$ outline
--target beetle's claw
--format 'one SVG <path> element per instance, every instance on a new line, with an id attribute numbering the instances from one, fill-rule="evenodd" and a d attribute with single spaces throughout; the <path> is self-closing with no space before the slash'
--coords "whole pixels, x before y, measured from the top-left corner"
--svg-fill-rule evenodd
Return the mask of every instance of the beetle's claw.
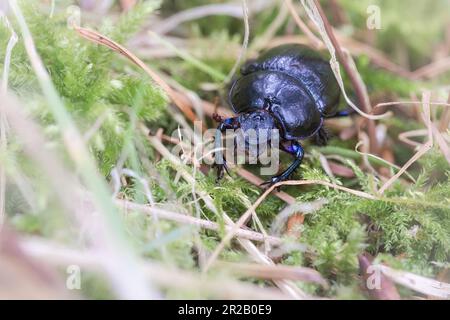
<path id="1" fill-rule="evenodd" d="M 231 177 L 228 166 L 227 165 L 225 160 L 224 163 L 220 164 L 215 164 L 212 166 L 217 168 L 217 174 L 216 183 L 217 183 L 222 179 L 224 175 L 224 171 Z"/>
<path id="2" fill-rule="evenodd" d="M 281 176 L 275 176 L 271 178 L 271 179 L 260 184 L 261 187 L 266 186 L 269 188 L 273 186 L 275 184 L 284 180 L 286 179 L 282 177 L 284 176 L 279 175 Z M 280 191 L 281 187 L 282 186 L 278 186 L 277 189 L 277 191 Z"/>

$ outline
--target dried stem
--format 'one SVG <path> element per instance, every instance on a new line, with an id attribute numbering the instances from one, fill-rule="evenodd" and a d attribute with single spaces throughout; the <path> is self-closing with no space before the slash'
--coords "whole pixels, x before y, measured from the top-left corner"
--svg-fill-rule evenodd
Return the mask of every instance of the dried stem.
<path id="1" fill-rule="evenodd" d="M 232 79 L 235 74 L 238 67 L 239 67 L 243 60 L 245 56 L 248 46 L 250 33 L 249 18 L 249 11 L 248 7 L 247 2 L 246 0 L 241 0 L 242 2 L 242 8 L 244 24 L 244 34 L 243 43 L 238 58 L 224 81 L 224 84 L 226 84 Z"/>
<path id="2" fill-rule="evenodd" d="M 234 274 L 249 277 L 254 277 L 266 279 L 287 279 L 301 281 L 305 282 L 316 283 L 327 289 L 328 287 L 328 282 L 321 276 L 319 272 L 313 269 L 303 267 L 279 265 L 272 266 L 255 264 L 241 263 L 233 263 L 220 261 L 217 265 L 231 271 Z"/>
<path id="3" fill-rule="evenodd" d="M 416 154 L 408 160 L 404 166 L 393 176 L 380 188 L 379 193 L 381 195 L 417 160 L 431 149 L 433 145 L 433 134 L 430 115 L 430 97 L 431 95 L 429 91 L 424 91 L 422 98 L 422 102 L 423 112 L 422 116 L 426 126 L 428 130 L 428 141 L 420 147 Z"/>
<path id="4" fill-rule="evenodd" d="M 297 12 L 297 11 L 292 1 L 293 0 L 286 0 L 284 1 L 289 10 L 297 25 L 310 41 L 312 44 L 316 49 L 320 49 L 324 48 L 324 44 L 323 43 L 309 28 L 303 21 Z"/>
<path id="5" fill-rule="evenodd" d="M 368 131 L 370 139 L 370 147 L 372 152 L 376 153 L 378 150 L 378 144 L 376 140 L 375 129 L 375 124 L 372 120 L 384 117 L 386 115 L 369 115 L 372 111 L 371 105 L 364 84 L 359 75 L 354 65 L 349 63 L 349 55 L 346 56 L 335 36 L 331 26 L 320 4 L 317 0 L 302 0 L 302 3 L 310 17 L 316 25 L 327 47 L 331 54 L 332 58 L 330 63 L 346 100 L 352 108 L 364 117 L 369 119 L 368 126 Z M 336 61 L 335 52 L 339 61 L 343 65 L 344 69 L 348 75 L 357 96 L 359 104 L 363 111 L 356 107 L 347 96 L 345 90 L 339 68 L 339 63 Z"/>
<path id="6" fill-rule="evenodd" d="M 178 223 L 192 225 L 211 230 L 218 231 L 221 229 L 220 225 L 214 222 L 174 212 L 169 211 L 155 207 L 152 207 L 145 205 L 138 204 L 128 201 L 116 199 L 116 204 L 122 209 L 126 211 L 136 211 L 145 213 L 159 218 L 173 221 Z M 272 245 L 278 246 L 283 242 L 281 238 L 270 236 L 265 236 L 264 234 L 240 228 L 236 233 L 236 237 L 261 242 L 267 242 Z M 225 230 L 230 230 L 231 226 L 225 226 Z"/>
<path id="7" fill-rule="evenodd" d="M 119 53 L 125 57 L 144 70 L 166 93 L 172 100 L 179 109 L 185 114 L 187 118 L 194 122 L 197 118 L 190 108 L 182 101 L 176 93 L 162 78 L 157 72 L 151 69 L 141 60 L 130 51 L 121 45 L 106 37 L 98 32 L 77 26 L 74 26 L 75 30 L 83 37 L 91 41 L 105 46 Z"/>

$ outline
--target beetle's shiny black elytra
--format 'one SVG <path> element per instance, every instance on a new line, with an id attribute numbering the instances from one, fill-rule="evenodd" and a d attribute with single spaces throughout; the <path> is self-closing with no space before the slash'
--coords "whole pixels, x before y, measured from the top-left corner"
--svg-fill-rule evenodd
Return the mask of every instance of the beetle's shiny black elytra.
<path id="1" fill-rule="evenodd" d="M 326 144 L 327 136 L 323 128 L 324 118 L 348 115 L 347 111 L 337 112 L 337 108 L 340 95 L 340 89 L 329 64 L 319 53 L 305 46 L 296 44 L 289 44 L 276 47 L 262 54 L 259 58 L 245 63 L 241 69 L 241 76 L 234 81 L 229 92 L 229 102 L 237 117 L 226 119 L 222 121 L 217 129 L 216 140 L 216 149 L 220 148 L 221 133 L 228 129 L 234 129 L 241 128 L 244 133 L 249 129 L 260 130 L 279 129 L 281 141 L 281 150 L 292 154 L 295 158 L 294 162 L 282 173 L 273 177 L 266 183 L 271 185 L 289 178 L 301 163 L 304 155 L 304 150 L 297 140 L 315 136 L 321 144 Z M 223 170 L 227 169 L 225 160 L 220 165 L 218 161 L 222 156 L 221 152 L 216 152 L 216 160 L 218 171 L 218 179 L 223 178 Z M 269 134 L 266 140 L 271 139 Z"/>

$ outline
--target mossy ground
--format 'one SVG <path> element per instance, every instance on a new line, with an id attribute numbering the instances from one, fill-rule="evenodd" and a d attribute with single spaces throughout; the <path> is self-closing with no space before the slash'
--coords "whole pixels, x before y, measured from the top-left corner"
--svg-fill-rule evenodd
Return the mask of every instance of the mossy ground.
<path id="1" fill-rule="evenodd" d="M 22 1 L 21 6 L 38 52 L 68 112 L 82 133 L 87 132 L 100 117 L 103 121 L 86 142 L 105 181 L 111 182 L 111 171 L 119 162 L 147 181 L 155 202 L 172 206 L 181 212 L 218 222 L 222 227 L 225 221 L 192 196 L 192 185 L 181 178 L 175 179 L 179 170 L 168 160 L 160 157 L 141 131 L 140 124 L 144 123 L 154 135 L 160 127 L 170 133 L 179 126 L 173 115 L 178 112 L 170 103 L 166 95 L 146 74 L 110 50 L 82 39 L 66 24 L 68 1 L 57 1 L 55 12 L 50 19 L 46 1 L 31 3 Z M 311 252 L 290 251 L 281 258 L 280 264 L 311 267 L 320 272 L 331 284 L 328 290 L 298 282 L 298 286 L 310 294 L 336 298 L 366 298 L 360 287 L 358 255 L 367 252 L 395 268 L 434 278 L 448 262 L 450 243 L 450 196 L 449 166 L 437 144 L 408 170 L 417 182 L 402 177 L 378 200 L 369 200 L 324 186 L 291 186 L 283 189 L 301 203 L 323 198 L 328 202 L 322 209 L 306 215 L 298 242 L 309 245 Z M 2 150 L 0 159 L 7 171 L 6 205 L 7 223 L 20 233 L 62 242 L 68 245 L 77 245 L 79 231 L 63 214 L 50 185 L 32 159 L 22 152 L 21 142 L 10 133 L 7 150 Z M 213 251 L 225 233 L 201 230 L 196 229 L 161 220 L 156 227 L 154 220 L 139 213 L 122 216 L 123 227 L 128 240 L 139 256 L 198 272 L 198 238 L 206 251 Z M 431 61 L 430 47 L 442 40 L 449 11 L 439 9 L 442 3 L 427 4 L 427 11 L 414 10 L 414 23 L 398 18 L 402 10 L 413 9 L 406 2 L 378 1 L 386 24 L 373 44 L 389 54 L 396 48 L 409 53 L 410 65 L 413 69 Z M 342 142 L 337 131 L 329 143 L 334 149 L 319 148 L 308 142 L 306 149 L 309 156 L 293 178 L 322 180 L 373 194 L 383 183 L 378 176 L 363 166 L 362 157 L 354 151 L 357 138 Z M 185 24 L 174 34 L 183 44 L 185 50 L 217 72 L 226 75 L 234 64 L 242 41 L 243 28 L 241 20 L 222 16 L 212 16 Z M 9 87 L 22 101 L 27 113 L 43 128 L 48 143 L 41 148 L 55 150 L 64 157 L 70 167 L 74 165 L 62 143 L 61 129 L 58 125 L 40 89 L 23 44 L 21 40 L 12 51 Z M 204 1 L 141 1 L 127 13 L 121 13 L 117 3 L 101 21 L 88 16 L 81 23 L 101 32 L 119 43 L 127 43 L 147 26 L 148 21 L 155 18 L 155 11 L 162 5 L 161 14 L 167 16 L 189 7 L 200 5 Z M 450 80 L 450 73 L 445 73 L 432 80 L 412 81 L 374 66 L 366 55 L 356 56 L 356 64 L 372 98 L 379 102 L 408 100 L 425 88 L 432 90 L 434 99 L 445 93 L 444 84 Z M 209 193 L 218 209 L 236 221 L 261 194 L 261 190 L 233 173 L 220 184 L 216 185 L 214 169 L 205 174 L 196 173 L 196 187 Z M 176 57 L 154 58 L 144 56 L 146 63 L 197 94 L 202 99 L 213 102 L 217 97 L 223 101 L 226 85 L 188 61 Z M 394 117 L 377 122 L 386 126 L 388 139 L 396 164 L 401 166 L 414 154 L 414 150 L 398 141 L 398 134 L 405 131 L 424 128 L 424 123 L 406 113 L 394 110 Z M 342 1 L 342 7 L 348 17 L 347 25 L 341 26 L 342 31 L 356 37 L 365 24 L 365 1 Z M 115 297 L 107 280 L 95 273 L 89 273 L 84 280 L 82 295 L 91 298 Z M 256 55 L 251 46 L 267 29 L 278 12 L 270 9 L 252 15 L 249 56 Z M 329 177 L 322 168 L 319 157 L 323 154 L 339 156 L 354 174 L 352 178 Z M 268 231 L 276 216 L 287 204 L 274 196 L 269 196 L 255 211 Z M 120 190 L 120 197 L 139 203 L 147 203 L 143 185 L 128 177 Z M 34 192 L 35 205 L 31 207 L 20 193 L 13 176 L 27 176 Z M 233 242 L 221 254 L 220 259 L 238 262 L 250 260 L 243 250 Z M 297 32 L 289 15 L 275 33 L 274 38 Z M 165 291 L 168 297 L 205 297 L 209 296 L 193 288 L 184 292 Z M 9 34 L 8 29 L 0 28 L 0 54 L 2 66 Z M 437 107 L 433 109 L 434 119 L 439 119 L 444 109 Z M 248 279 L 262 286 L 273 286 L 271 282 Z M 427 12 L 440 12 L 439 16 L 427 20 Z M 205 90 L 206 84 L 215 84 L 216 90 Z M 402 297 L 409 298 L 413 292 L 401 291 Z M 428 26 L 420 29 L 409 29 L 411 25 Z M 354 99 L 350 84 L 346 83 L 348 89 Z M 19 30 L 12 17 L 14 30 Z M 216 125 L 208 119 L 208 127 Z M 193 172 L 189 164 L 186 169 Z"/>

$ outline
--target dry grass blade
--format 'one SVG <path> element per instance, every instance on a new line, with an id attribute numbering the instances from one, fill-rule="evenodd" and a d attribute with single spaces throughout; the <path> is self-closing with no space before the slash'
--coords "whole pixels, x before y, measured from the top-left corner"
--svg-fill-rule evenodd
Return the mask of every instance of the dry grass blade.
<path id="1" fill-rule="evenodd" d="M 272 45 L 273 39 L 278 30 L 283 26 L 289 13 L 287 7 L 280 2 L 279 7 L 278 13 L 266 29 L 263 34 L 253 40 L 251 45 L 252 51 L 258 51 Z"/>
<path id="2" fill-rule="evenodd" d="M 443 136 L 443 135 L 434 124 L 431 124 L 433 135 L 446 160 L 450 165 L 450 149 L 448 144 Z"/>
<path id="3" fill-rule="evenodd" d="M 320 49 L 324 47 L 323 43 L 309 28 L 303 21 L 297 12 L 297 11 L 292 1 L 293 0 L 286 0 L 284 1 L 288 8 L 297 25 L 310 41 L 312 44 L 316 49 Z"/>
<path id="4" fill-rule="evenodd" d="M 400 169 L 401 171 L 401 167 L 398 166 L 382 158 L 372 154 L 360 151 L 359 148 L 363 143 L 362 141 L 359 141 L 355 147 L 355 151 L 365 157 L 368 157 L 376 159 L 381 162 L 385 164 L 389 167 L 394 168 L 399 171 Z M 405 170 L 405 175 L 413 182 L 415 183 L 416 181 L 413 176 L 406 171 Z"/>
<path id="5" fill-rule="evenodd" d="M 318 284 L 325 288 L 329 287 L 327 282 L 318 271 L 310 268 L 293 266 L 279 265 L 269 266 L 271 265 L 265 265 L 242 263 L 235 263 L 223 262 L 219 261 L 217 265 L 218 267 L 222 267 L 234 274 L 235 274 L 247 277 L 252 277 L 266 279 L 288 279 L 292 280 Z"/>
<path id="6" fill-rule="evenodd" d="M 408 272 L 393 269 L 387 266 L 383 265 L 378 265 L 384 275 L 393 281 L 401 285 L 426 295 L 429 295 L 445 299 L 450 299 L 450 284 L 442 282 L 432 279 L 421 276 Z"/>
<path id="7" fill-rule="evenodd" d="M 0 10 L 0 19 L 4 24 L 11 34 L 6 47 L 5 55 L 3 63 L 3 68 L 0 92 L 0 96 L 6 95 L 8 86 L 8 83 L 11 55 L 13 49 L 18 40 L 17 35 L 14 30 L 10 24 L 8 19 L 6 15 Z M 0 164 L 0 231 L 6 217 L 5 208 L 6 184 L 6 177 L 4 165 Z M 8 123 L 6 118 L 4 114 L 0 112 L 0 152 L 6 152 L 7 148 Z"/>
<path id="8" fill-rule="evenodd" d="M 1 94 L 6 94 L 8 86 L 9 70 L 10 70 L 11 58 L 12 51 L 14 47 L 18 41 L 18 37 L 16 33 L 12 27 L 6 15 L 0 10 L 0 19 L 11 34 L 10 38 L 9 38 L 6 49 L 3 64 L 3 68 L 1 84 Z"/>
<path id="9" fill-rule="evenodd" d="M 156 33 L 161 34 L 165 34 L 171 31 L 176 28 L 181 24 L 190 21 L 213 15 L 226 15 L 237 18 L 243 18 L 243 13 L 240 7 L 236 4 L 208 4 L 210 5 L 200 6 L 182 11 L 172 15 L 166 19 L 157 23 L 152 29 Z"/>
<path id="10" fill-rule="evenodd" d="M 440 132 L 445 130 L 448 125 L 448 120 L 450 117 L 450 112 L 449 103 L 439 102 L 431 102 L 431 101 L 426 104 L 428 105 L 443 106 L 447 107 L 444 111 L 440 122 L 438 127 L 430 121 L 429 125 L 432 131 L 432 137 L 434 137 L 447 161 L 450 163 L 450 149 L 446 140 L 444 136 L 445 134 Z M 430 128 L 424 129 L 413 130 L 405 132 L 400 133 L 398 137 L 400 141 L 414 147 L 421 147 L 424 145 L 408 138 L 424 136 L 428 134 L 430 138 Z M 389 106 L 408 105 L 416 105 L 421 103 L 418 101 L 401 101 L 399 102 L 388 102 L 377 104 L 374 108 Z"/>
<path id="11" fill-rule="evenodd" d="M 441 116 L 440 121 L 438 125 L 431 123 L 434 137 L 445 157 L 448 163 L 450 164 L 450 149 L 445 137 L 450 138 L 450 136 L 445 132 L 447 129 L 450 122 L 450 108 L 445 108 Z M 447 100 L 447 102 L 450 102 L 450 91 Z"/>
<path id="12" fill-rule="evenodd" d="M 411 80 L 413 79 L 412 73 L 407 69 L 393 62 L 381 51 L 363 42 L 358 41 L 339 32 L 337 29 L 335 34 L 339 42 L 343 44 L 345 47 L 349 48 L 353 56 L 366 55 L 371 61 L 375 65 L 388 71 L 392 73 Z"/>
<path id="13" fill-rule="evenodd" d="M 165 219 L 179 223 L 196 226 L 207 229 L 217 231 L 221 229 L 220 225 L 214 222 L 166 210 L 154 207 L 150 207 L 146 205 L 142 205 L 123 200 L 116 200 L 116 204 L 122 209 L 126 211 L 136 211 L 145 213 L 151 216 L 157 216 L 158 218 Z M 269 244 L 277 246 L 283 243 L 282 239 L 277 237 L 264 235 L 264 234 L 249 230 L 241 229 L 236 232 L 236 236 L 241 238 L 261 242 L 267 241 Z M 225 226 L 225 230 L 230 230 L 231 226 Z"/>
<path id="14" fill-rule="evenodd" d="M 446 108 L 443 113 L 438 127 L 439 131 L 445 131 L 449 127 L 450 119 L 450 108 Z M 448 102 L 450 102 L 450 91 L 449 93 L 447 101 Z"/>
<path id="15" fill-rule="evenodd" d="M 398 139 L 406 144 L 411 146 L 414 147 L 420 147 L 422 144 L 413 140 L 412 140 L 408 138 L 424 136 L 428 134 L 428 130 L 426 129 L 417 129 L 419 130 L 414 130 L 403 132 L 398 135 Z"/>
<path id="16" fill-rule="evenodd" d="M 378 144 L 375 133 L 375 124 L 372 120 L 380 119 L 389 116 L 389 112 L 381 115 L 371 115 L 372 109 L 366 87 L 352 59 L 350 54 L 345 54 L 335 36 L 332 28 L 320 4 L 317 0 L 301 0 L 302 3 L 309 17 L 315 24 L 331 56 L 330 64 L 337 81 L 340 87 L 342 93 L 349 106 L 362 116 L 368 119 L 368 130 L 370 141 L 370 148 L 373 153 L 378 153 Z M 356 106 L 349 98 L 346 93 L 343 80 L 340 71 L 339 62 L 342 64 L 354 88 L 361 109 Z"/>
<path id="17" fill-rule="evenodd" d="M 242 168 L 238 168 L 237 171 L 238 175 L 240 176 L 249 182 L 257 186 L 259 186 L 265 181 L 249 171 Z M 274 190 L 273 195 L 284 201 L 288 204 L 293 204 L 296 202 L 295 198 L 288 194 L 288 193 L 282 191 L 278 191 Z"/>
<path id="18" fill-rule="evenodd" d="M 191 290 L 194 288 L 211 296 L 212 297 L 224 299 L 289 299 L 290 297 L 282 293 L 278 290 L 269 288 L 263 288 L 250 284 L 246 284 L 229 279 L 217 279 L 201 276 L 198 274 L 164 265 L 147 262 L 141 262 L 140 266 L 142 271 L 148 280 L 164 288 L 174 288 L 178 290 Z M 90 250 L 80 251 L 37 238 L 23 239 L 20 243 L 22 247 L 27 254 L 51 265 L 59 267 L 74 264 L 78 265 L 84 269 L 96 272 L 103 272 L 104 268 L 99 260 L 100 256 L 97 252 Z"/>
<path id="19" fill-rule="evenodd" d="M 244 34 L 243 43 L 238 58 L 232 68 L 228 75 L 224 81 L 224 84 L 228 83 L 233 77 L 235 75 L 236 71 L 242 62 L 245 56 L 247 49 L 249 41 L 250 32 L 249 19 L 249 11 L 248 7 L 247 2 L 246 0 L 241 0 L 242 2 L 242 8 L 244 23 Z"/>
<path id="20" fill-rule="evenodd" d="M 388 106 L 408 105 L 418 105 L 424 102 L 422 101 L 392 101 L 388 102 L 379 103 L 373 107 L 375 109 Z M 429 102 L 428 104 L 431 106 L 435 105 L 436 106 L 443 106 L 450 107 L 450 103 L 440 102 Z"/>
<path id="21" fill-rule="evenodd" d="M 411 157 L 399 171 L 393 176 L 380 188 L 379 193 L 381 195 L 418 159 L 426 153 L 432 148 L 433 144 L 433 139 L 432 124 L 430 116 L 430 99 L 431 93 L 428 91 L 424 91 L 422 96 L 422 100 L 423 114 L 422 113 L 423 120 L 427 128 L 428 132 L 428 140 L 425 144 L 421 145 L 419 149 L 415 155 Z"/>
<path id="22" fill-rule="evenodd" d="M 389 114 L 377 115 L 368 114 L 371 110 L 370 102 L 369 104 L 365 97 L 364 89 L 361 85 L 361 81 L 359 81 L 354 69 L 350 66 L 346 57 L 333 32 L 332 28 L 327 19 L 318 1 L 312 0 L 301 0 L 301 2 L 311 20 L 314 22 L 331 56 L 330 64 L 346 101 L 351 107 L 361 115 L 366 118 L 374 120 L 386 117 Z M 364 111 L 357 107 L 348 97 L 345 90 L 339 67 L 339 62 L 341 62 L 345 70 L 348 75 L 357 95 L 359 103 Z"/>
<path id="23" fill-rule="evenodd" d="M 93 42 L 98 44 L 103 45 L 119 53 L 144 70 L 166 93 L 169 97 L 175 104 L 185 115 L 188 119 L 194 122 L 198 119 L 190 107 L 184 103 L 184 101 L 180 99 L 178 94 L 168 85 L 158 73 L 151 69 L 141 60 L 126 48 L 101 34 L 95 31 L 84 28 L 78 26 L 74 26 L 74 29 L 83 37 Z"/>

